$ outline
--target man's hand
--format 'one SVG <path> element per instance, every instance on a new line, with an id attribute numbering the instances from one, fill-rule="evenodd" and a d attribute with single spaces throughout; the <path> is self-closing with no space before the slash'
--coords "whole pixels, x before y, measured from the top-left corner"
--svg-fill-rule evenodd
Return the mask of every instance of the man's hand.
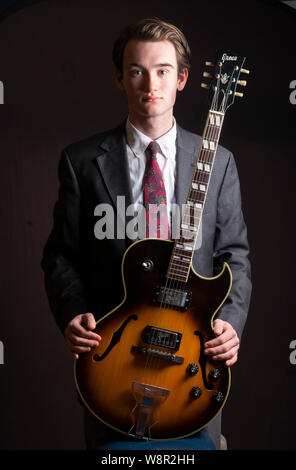
<path id="1" fill-rule="evenodd" d="M 204 354 L 211 356 L 214 360 L 225 361 L 225 366 L 231 366 L 237 361 L 240 342 L 236 332 L 228 322 L 218 319 L 213 322 L 214 331 L 216 338 L 205 343 Z"/>
<path id="2" fill-rule="evenodd" d="M 92 313 L 86 313 L 84 314 L 78 315 L 71 320 L 68 324 L 65 330 L 65 336 L 68 348 L 71 354 L 74 359 L 78 359 L 80 353 L 88 352 L 94 347 L 98 346 L 101 337 L 97 334 L 89 331 L 95 329 L 96 325 L 95 319 Z"/>

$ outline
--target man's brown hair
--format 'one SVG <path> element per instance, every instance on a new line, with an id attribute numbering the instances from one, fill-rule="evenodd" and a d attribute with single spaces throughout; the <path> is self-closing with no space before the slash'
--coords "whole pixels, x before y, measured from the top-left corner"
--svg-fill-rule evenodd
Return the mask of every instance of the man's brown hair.
<path id="1" fill-rule="evenodd" d="M 123 70 L 123 56 L 125 47 L 128 41 L 132 39 L 143 41 L 159 41 L 168 40 L 172 42 L 175 48 L 176 52 L 179 73 L 181 73 L 184 68 L 190 69 L 190 64 L 191 52 L 187 41 L 183 33 L 174 25 L 157 18 L 147 18 L 130 25 L 122 31 L 116 40 L 113 47 L 112 58 L 117 70 L 122 74 Z"/>

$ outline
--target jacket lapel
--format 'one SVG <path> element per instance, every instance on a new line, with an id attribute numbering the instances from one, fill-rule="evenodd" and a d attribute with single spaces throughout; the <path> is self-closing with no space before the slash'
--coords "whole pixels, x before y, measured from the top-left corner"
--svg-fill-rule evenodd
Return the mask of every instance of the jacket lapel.
<path id="1" fill-rule="evenodd" d="M 99 144 L 99 154 L 96 158 L 98 166 L 111 200 L 114 206 L 115 210 L 117 224 L 117 236 L 125 238 L 125 242 L 128 246 L 131 242 L 128 237 L 124 236 L 126 228 L 126 224 L 132 219 L 132 216 L 126 216 L 127 207 L 133 203 L 133 198 L 128 165 L 126 149 L 125 128 L 125 122 L 113 133 L 108 134 Z"/>
<path id="2" fill-rule="evenodd" d="M 126 144 L 124 128 L 124 124 L 113 133 L 108 135 L 99 145 L 99 154 L 96 159 L 102 176 L 114 206 L 117 207 L 117 196 L 125 196 L 125 206 L 132 204 L 133 200 L 128 165 L 126 150 Z"/>

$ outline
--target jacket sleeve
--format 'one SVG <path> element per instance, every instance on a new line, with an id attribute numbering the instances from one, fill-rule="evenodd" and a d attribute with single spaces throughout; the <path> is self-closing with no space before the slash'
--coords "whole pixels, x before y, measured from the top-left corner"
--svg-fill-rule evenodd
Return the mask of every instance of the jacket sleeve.
<path id="1" fill-rule="evenodd" d="M 246 320 L 249 307 L 252 287 L 251 282 L 251 272 L 249 258 L 249 247 L 247 237 L 247 230 L 244 219 L 242 210 L 240 186 L 238 174 L 235 162 L 231 152 L 218 197 L 216 233 L 214 247 L 214 269 L 220 271 L 223 261 L 227 261 L 232 273 L 232 287 L 229 295 L 216 317 L 229 322 L 236 331 L 239 337 L 241 337 Z"/>
<path id="2" fill-rule="evenodd" d="M 87 300 L 83 280 L 81 273 L 81 261 L 82 255 L 80 251 L 80 225 L 81 221 L 80 216 L 80 193 L 78 181 L 69 157 L 65 149 L 62 153 L 58 169 L 59 182 L 60 182 L 58 199 L 55 205 L 53 217 L 54 218 L 52 230 L 43 250 L 41 265 L 44 272 L 44 279 L 45 287 L 51 310 L 62 333 L 63 333 L 69 321 L 76 315 L 88 312 Z"/>

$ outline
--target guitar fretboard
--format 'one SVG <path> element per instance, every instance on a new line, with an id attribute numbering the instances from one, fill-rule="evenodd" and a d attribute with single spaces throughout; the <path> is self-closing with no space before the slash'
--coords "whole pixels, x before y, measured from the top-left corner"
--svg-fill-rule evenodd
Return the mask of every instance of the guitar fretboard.
<path id="1" fill-rule="evenodd" d="M 200 223 L 205 202 L 219 140 L 224 117 L 224 113 L 210 110 L 208 114 L 194 171 L 192 177 L 186 201 L 183 207 L 180 228 L 180 236 L 175 242 L 167 273 L 167 278 L 177 280 L 183 282 L 187 282 L 195 246 L 199 231 Z"/>

